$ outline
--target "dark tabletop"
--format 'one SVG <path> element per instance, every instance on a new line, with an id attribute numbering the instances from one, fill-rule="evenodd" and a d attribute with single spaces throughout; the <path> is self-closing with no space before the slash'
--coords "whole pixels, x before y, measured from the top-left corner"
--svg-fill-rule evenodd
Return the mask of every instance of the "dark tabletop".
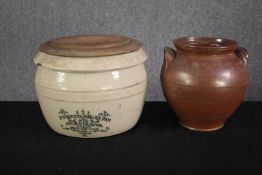
<path id="1" fill-rule="evenodd" d="M 1 116 L 0 139 L 0 174 L 25 174 L 29 173 L 40 174 L 88 174 L 86 175 L 103 174 L 189 174 L 199 175 L 208 174 L 262 174 L 262 102 L 248 102 L 242 103 L 240 107 L 226 123 L 223 129 L 212 132 L 196 132 L 185 129 L 179 125 L 175 116 L 166 103 L 162 102 L 148 102 L 146 103 L 139 123 L 131 130 L 122 134 L 105 138 L 93 139 L 86 139 L 72 138 L 57 134 L 49 128 L 43 117 L 38 102 L 0 102 Z"/>

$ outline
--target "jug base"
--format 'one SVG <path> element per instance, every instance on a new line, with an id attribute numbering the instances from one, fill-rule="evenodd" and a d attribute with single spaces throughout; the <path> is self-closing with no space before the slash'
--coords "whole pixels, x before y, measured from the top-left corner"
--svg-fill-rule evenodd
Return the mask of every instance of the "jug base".
<path id="1" fill-rule="evenodd" d="M 197 131 L 206 132 L 219 130 L 219 129 L 223 128 L 224 124 L 223 122 L 223 124 L 218 126 L 219 127 L 211 128 L 206 128 L 208 129 L 201 128 L 197 128 L 190 126 L 188 126 L 180 122 L 179 123 L 180 125 L 185 128 L 190 130 Z"/>

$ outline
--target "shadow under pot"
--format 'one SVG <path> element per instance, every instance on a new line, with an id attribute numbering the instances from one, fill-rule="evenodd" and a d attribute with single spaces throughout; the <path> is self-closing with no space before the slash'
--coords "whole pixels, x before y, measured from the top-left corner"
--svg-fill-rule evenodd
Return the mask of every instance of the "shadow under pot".
<path id="1" fill-rule="evenodd" d="M 161 72 L 161 81 L 164 94 L 169 104 L 177 116 L 181 125 L 188 129 L 200 131 L 210 131 L 222 128 L 225 122 L 239 106 L 245 96 L 248 84 L 248 78 L 247 61 L 248 55 L 246 49 L 240 47 L 236 41 L 226 39 L 207 37 L 182 37 L 174 40 L 174 44 L 177 49 L 176 51 L 170 48 L 165 48 L 164 53 L 164 61 Z"/>
<path id="2" fill-rule="evenodd" d="M 147 58 L 146 54 L 138 41 L 124 36 L 104 35 L 81 35 L 54 39 L 43 44 L 39 47 L 39 51 L 34 61 L 37 65 L 35 81 L 35 86 L 41 109 L 46 120 L 50 127 L 58 133 L 69 136 L 85 138 L 105 137 L 121 133 L 130 129 L 136 124 L 139 118 L 144 104 L 147 82 L 147 74 L 143 63 Z"/>

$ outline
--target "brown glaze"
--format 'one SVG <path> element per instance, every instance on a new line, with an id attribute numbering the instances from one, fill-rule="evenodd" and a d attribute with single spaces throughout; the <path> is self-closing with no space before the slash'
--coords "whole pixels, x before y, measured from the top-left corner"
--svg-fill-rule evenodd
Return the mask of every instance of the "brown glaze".
<path id="1" fill-rule="evenodd" d="M 246 64 L 248 55 L 247 54 L 247 50 L 238 46 L 238 43 L 232 40 L 207 37 L 184 37 L 173 40 L 177 50 L 177 52 L 170 48 L 165 48 L 164 61 L 161 72 L 161 81 L 164 94 L 169 104 L 176 113 L 181 125 L 189 129 L 201 131 L 209 131 L 218 129 L 223 127 L 224 123 L 239 106 L 245 95 L 248 83 L 248 73 Z"/>
<path id="2" fill-rule="evenodd" d="M 124 36 L 110 35 L 81 35 L 77 36 L 71 36 L 54 39 L 43 44 L 39 47 L 39 51 L 52 55 L 64 56 L 73 57 L 92 57 L 105 56 L 122 54 L 135 51 L 141 47 L 141 43 L 136 40 Z"/>

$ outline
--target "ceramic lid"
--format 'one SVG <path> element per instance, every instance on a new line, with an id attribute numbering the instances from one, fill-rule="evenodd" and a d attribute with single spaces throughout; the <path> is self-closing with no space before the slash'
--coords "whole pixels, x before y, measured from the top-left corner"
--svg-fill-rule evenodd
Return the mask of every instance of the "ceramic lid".
<path id="1" fill-rule="evenodd" d="M 72 36 L 54 39 L 44 43 L 39 47 L 39 52 L 34 60 L 35 63 L 51 69 L 59 70 L 78 71 L 94 71 L 109 70 L 118 69 L 122 68 L 129 67 L 143 63 L 147 58 L 147 56 L 142 47 L 142 44 L 136 40 L 124 36 L 110 35 L 82 35 L 78 36 Z"/>
<path id="2" fill-rule="evenodd" d="M 39 51 L 47 54 L 60 56 L 77 57 L 90 57 L 105 56 L 122 54 L 130 52 L 137 50 L 141 47 L 141 43 L 136 40 L 124 36 L 110 35 L 80 35 L 78 36 L 71 36 L 53 39 L 44 43 L 39 47 Z"/>

